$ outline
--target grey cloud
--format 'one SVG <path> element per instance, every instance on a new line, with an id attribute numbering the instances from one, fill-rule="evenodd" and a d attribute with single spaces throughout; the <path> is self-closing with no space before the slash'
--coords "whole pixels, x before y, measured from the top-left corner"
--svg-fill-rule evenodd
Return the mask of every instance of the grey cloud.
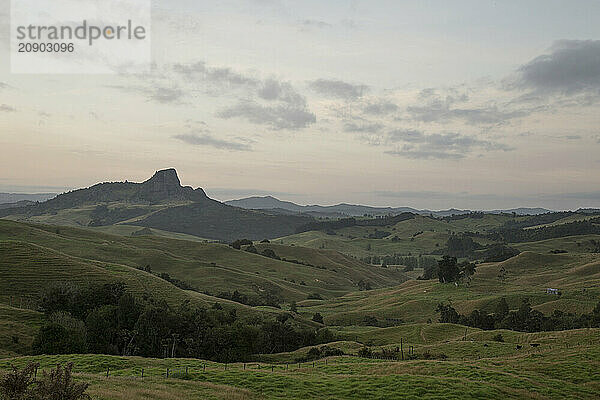
<path id="1" fill-rule="evenodd" d="M 368 104 L 363 108 L 363 112 L 367 114 L 376 115 L 384 115 L 393 113 L 398 111 L 398 106 L 395 104 L 388 101 L 379 101 Z"/>
<path id="2" fill-rule="evenodd" d="M 332 25 L 326 22 L 318 20 L 306 19 L 300 22 L 300 23 L 302 27 L 309 28 L 317 28 L 321 29 L 328 28 L 332 27 Z"/>
<path id="3" fill-rule="evenodd" d="M 106 87 L 122 91 L 128 93 L 135 93 L 144 95 L 149 100 L 164 104 L 174 104 L 181 103 L 186 94 L 182 89 L 175 87 L 151 86 L 152 85 L 144 86 L 134 86 L 112 85 L 107 85 Z"/>
<path id="4" fill-rule="evenodd" d="M 16 110 L 15 108 L 6 104 L 1 104 L 0 107 L 0 112 L 15 112 Z"/>
<path id="5" fill-rule="evenodd" d="M 550 54 L 542 55 L 517 69 L 517 76 L 504 82 L 508 88 L 529 89 L 542 93 L 555 93 L 572 94 L 584 92 L 592 92 L 596 95 L 600 94 L 600 40 L 563 40 L 555 43 L 551 50 Z"/>
<path id="6" fill-rule="evenodd" d="M 0 82 L 0 90 L 2 90 L 10 88 L 11 86 L 3 82 Z"/>
<path id="7" fill-rule="evenodd" d="M 257 92 L 258 96 L 263 99 L 272 101 L 277 100 L 293 105 L 303 107 L 306 105 L 306 101 L 304 97 L 294 90 L 291 84 L 287 82 L 281 82 L 271 78 L 262 82 Z"/>
<path id="8" fill-rule="evenodd" d="M 214 136 L 204 133 L 200 134 L 194 133 L 190 133 L 188 134 L 181 134 L 173 136 L 174 138 L 191 145 L 203 146 L 207 146 L 219 149 L 241 151 L 248 151 L 252 149 L 248 144 L 220 139 L 214 137 Z"/>
<path id="9" fill-rule="evenodd" d="M 150 99 L 158 102 L 163 104 L 172 103 L 176 103 L 180 101 L 184 97 L 184 93 L 181 89 L 177 88 L 160 87 L 157 87 L 150 89 L 148 95 Z"/>
<path id="10" fill-rule="evenodd" d="M 386 143 L 391 144 L 396 144 L 397 148 L 387 151 L 387 154 L 409 158 L 418 159 L 460 159 L 477 150 L 482 151 L 510 151 L 515 149 L 504 144 L 492 141 L 479 139 L 475 137 L 454 133 L 447 133 L 425 134 L 424 132 L 416 130 L 395 130 L 388 133 Z M 403 143 L 405 145 L 398 146 Z"/>
<path id="11" fill-rule="evenodd" d="M 454 91 L 450 94 L 443 96 L 439 95 L 435 89 L 425 89 L 419 95 L 419 99 L 425 104 L 419 105 L 408 106 L 407 111 L 413 119 L 424 122 L 444 122 L 456 119 L 460 119 L 471 125 L 489 125 L 502 124 L 510 120 L 527 116 L 534 112 L 542 110 L 543 107 L 522 108 L 517 110 L 502 110 L 495 104 L 489 104 L 476 108 L 456 107 L 455 105 L 466 102 L 469 99 L 467 94 Z"/>
<path id="12" fill-rule="evenodd" d="M 337 80 L 318 79 L 309 83 L 309 87 L 316 92 L 322 95 L 350 100 L 358 98 L 364 95 L 369 89 L 367 85 L 357 85 Z"/>
<path id="13" fill-rule="evenodd" d="M 208 67 L 203 61 L 191 64 L 177 64 L 173 66 L 173 71 L 187 80 L 192 81 L 204 81 L 216 85 L 223 85 L 227 88 L 235 89 L 246 90 L 249 97 L 257 97 L 269 101 L 278 101 L 300 108 L 306 107 L 306 99 L 299 93 L 294 88 L 291 83 L 278 80 L 274 78 L 263 79 L 259 79 L 239 73 L 235 72 L 229 68 L 217 67 Z"/>
<path id="14" fill-rule="evenodd" d="M 207 67 L 205 62 L 199 62 L 191 64 L 175 64 L 172 70 L 190 80 L 207 80 L 216 83 L 224 83 L 224 84 L 237 86 L 244 85 L 256 85 L 260 82 L 255 78 L 249 77 L 233 71 L 229 68 L 219 67 Z"/>
<path id="15" fill-rule="evenodd" d="M 382 130 L 384 126 L 379 123 L 372 123 L 358 124 L 353 122 L 349 122 L 344 125 L 344 132 L 363 133 L 376 133 Z"/>
<path id="16" fill-rule="evenodd" d="M 252 101 L 246 101 L 220 111 L 217 115 L 222 118 L 226 119 L 235 118 L 241 118 L 255 124 L 270 126 L 273 129 L 279 130 L 284 129 L 290 129 L 295 130 L 304 128 L 316 122 L 316 116 L 308 110 L 304 108 L 292 107 L 288 105 L 270 106 L 265 106 Z"/>
<path id="17" fill-rule="evenodd" d="M 464 158 L 464 154 L 450 153 L 448 152 L 438 151 L 416 150 L 409 148 L 404 148 L 400 150 L 394 150 L 386 151 L 385 154 L 406 158 L 413 159 L 459 159 Z"/>

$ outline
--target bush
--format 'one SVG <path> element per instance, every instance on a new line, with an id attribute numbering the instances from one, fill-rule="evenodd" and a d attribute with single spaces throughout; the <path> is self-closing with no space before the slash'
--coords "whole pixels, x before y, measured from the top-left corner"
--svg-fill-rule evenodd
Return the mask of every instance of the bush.
<path id="1" fill-rule="evenodd" d="M 494 335 L 493 340 L 497 342 L 504 342 L 504 341 L 503 337 L 501 333 L 497 333 L 499 334 Z"/>
<path id="2" fill-rule="evenodd" d="M 72 373 L 73 363 L 69 363 L 63 368 L 60 364 L 56 366 L 56 369 L 51 370 L 50 373 L 43 372 L 42 378 L 37 384 L 36 393 L 39 398 L 46 400 L 73 400 L 92 399 L 89 395 L 85 393 L 89 385 L 86 383 L 77 383 L 72 380 Z"/>
<path id="3" fill-rule="evenodd" d="M 89 385 L 86 383 L 77 383 L 73 381 L 72 376 L 73 363 L 69 363 L 63 368 L 60 364 L 48 373 L 44 371 L 41 379 L 36 381 L 35 374 L 40 365 L 36 363 L 29 363 L 26 367 L 20 370 L 12 365 L 12 371 L 6 374 L 0 378 L 0 397 L 4 400 L 88 400 L 92 398 L 85 393 Z"/>
<path id="4" fill-rule="evenodd" d="M 35 382 L 34 374 L 40 364 L 29 363 L 23 370 L 20 370 L 14 366 L 11 366 L 13 370 L 0 378 L 0 398 L 8 400 L 27 400 L 35 398 L 31 387 Z"/>
<path id="5" fill-rule="evenodd" d="M 319 313 L 315 313 L 313 316 L 312 320 L 315 322 L 322 324 L 324 324 L 324 321 L 322 315 Z"/>
<path id="6" fill-rule="evenodd" d="M 307 299 L 312 300 L 322 300 L 322 296 L 318 293 L 314 292 L 316 293 L 312 293 L 307 296 Z"/>

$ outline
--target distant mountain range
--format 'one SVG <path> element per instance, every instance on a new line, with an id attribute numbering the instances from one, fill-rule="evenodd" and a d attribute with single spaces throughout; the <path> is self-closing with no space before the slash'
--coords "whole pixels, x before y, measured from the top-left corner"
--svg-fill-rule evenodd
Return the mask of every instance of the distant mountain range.
<path id="1" fill-rule="evenodd" d="M 303 206 L 287 201 L 283 201 L 271 196 L 264 196 L 262 197 L 254 196 L 241 199 L 226 201 L 225 204 L 247 209 L 251 209 L 267 211 L 275 213 L 300 213 L 307 214 L 318 217 L 354 217 L 367 215 L 374 216 L 397 214 L 408 212 L 424 215 L 432 215 L 440 217 L 444 216 L 465 214 L 473 212 L 473 210 L 450 209 L 446 210 L 421 210 L 408 207 L 373 207 L 369 206 L 348 204 L 344 203 L 330 206 L 312 205 Z M 518 215 L 534 215 L 543 214 L 552 211 L 544 208 L 517 208 L 513 209 L 483 211 L 486 213 L 494 214 L 505 213 L 514 213 Z"/>
<path id="2" fill-rule="evenodd" d="M 13 193 L 0 193 L 0 204 L 14 204 L 24 202 L 41 202 L 56 197 L 57 193 L 39 193 L 35 194 Z"/>
<path id="3" fill-rule="evenodd" d="M 220 240 L 233 240 L 243 238 L 258 239 L 279 237 L 295 233 L 297 228 L 314 220 L 310 216 L 298 215 L 279 215 L 233 207 L 207 197 L 203 189 L 182 186 L 175 169 L 158 170 L 150 179 L 140 183 L 126 182 L 115 182 L 99 183 L 88 188 L 71 191 L 44 202 L 31 204 L 25 206 L 0 209 L 0 216 L 23 221 L 41 221 L 57 224 L 68 224 L 78 226 L 103 226 L 117 224 L 127 224 L 189 234 L 205 238 Z"/>
<path id="4" fill-rule="evenodd" d="M 311 229 L 317 218 L 339 218 L 363 216 L 395 216 L 409 213 L 435 216 L 439 217 L 465 214 L 473 211 L 453 209 L 436 211 L 415 209 L 408 207 L 373 207 L 361 205 L 343 204 L 329 206 L 313 205 L 302 206 L 288 201 L 282 201 L 271 196 L 246 198 L 223 203 L 209 198 L 202 188 L 182 186 L 175 169 L 158 170 L 150 179 L 140 183 L 126 181 L 99 183 L 88 188 L 75 190 L 55 196 L 51 194 L 41 194 L 26 198 L 5 194 L 4 199 L 17 201 L 0 205 L 0 217 L 23 221 L 43 222 L 48 224 L 96 227 L 114 225 L 130 225 L 188 234 L 209 239 L 228 241 L 244 238 L 256 240 L 265 238 L 269 239 L 289 235 Z M 542 214 L 550 211 L 542 208 L 520 208 L 516 209 L 485 211 L 491 213 Z"/>

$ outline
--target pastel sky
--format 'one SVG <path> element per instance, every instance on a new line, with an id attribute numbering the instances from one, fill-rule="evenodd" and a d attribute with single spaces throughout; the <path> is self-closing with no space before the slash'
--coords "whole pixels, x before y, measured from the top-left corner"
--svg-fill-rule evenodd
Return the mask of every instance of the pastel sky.
<path id="1" fill-rule="evenodd" d="M 533 206 L 561 209 L 600 206 L 600 1 L 511 1 L 465 0 L 413 1 L 155 0 L 152 11 L 152 73 L 141 75 L 11 75 L 9 59 L 10 0 L 0 0 L 0 192 L 50 192 L 88 186 L 103 181 L 144 181 L 158 169 L 175 167 L 184 186 L 203 187 L 209 195 L 220 200 L 267 194 L 302 204 L 357 203 L 380 206 L 488 209 Z"/>

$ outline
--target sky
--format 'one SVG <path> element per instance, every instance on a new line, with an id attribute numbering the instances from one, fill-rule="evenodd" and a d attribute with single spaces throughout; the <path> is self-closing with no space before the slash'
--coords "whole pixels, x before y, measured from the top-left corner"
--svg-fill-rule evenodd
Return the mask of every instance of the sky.
<path id="1" fill-rule="evenodd" d="M 486 209 L 533 207 L 560 209 L 600 206 L 600 2 L 596 1 L 424 1 L 346 1 L 222 0 L 218 1 L 156 0 L 152 2 L 152 70 L 143 74 L 11 74 L 9 58 L 10 0 L 0 0 L 0 192 L 58 192 L 106 181 L 143 181 L 159 169 L 175 167 L 184 186 L 203 187 L 211 197 L 222 200 L 268 194 L 302 204 L 358 203 L 376 206 L 405 206 L 434 209 L 457 208 Z"/>

